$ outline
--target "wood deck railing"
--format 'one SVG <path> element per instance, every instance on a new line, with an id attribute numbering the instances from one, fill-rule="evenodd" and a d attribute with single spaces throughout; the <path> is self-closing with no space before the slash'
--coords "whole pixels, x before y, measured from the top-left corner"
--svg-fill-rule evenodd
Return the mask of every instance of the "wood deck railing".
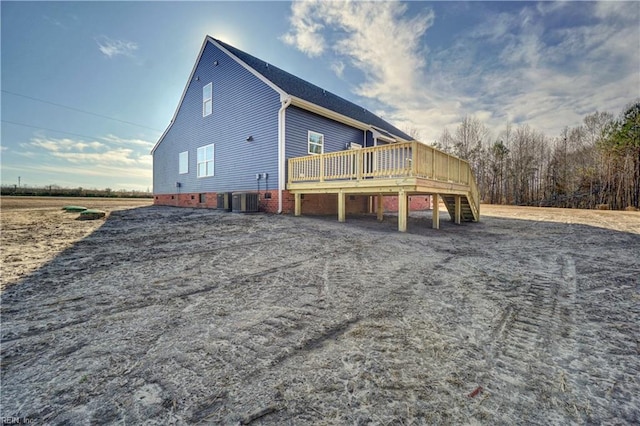
<path id="1" fill-rule="evenodd" d="M 420 178 L 443 182 L 455 183 L 469 186 L 469 203 L 474 205 L 479 212 L 479 200 L 476 182 L 468 162 L 429 146 L 416 142 L 407 142 L 353 150 L 348 150 L 288 159 L 288 184 L 307 182 L 319 182 L 343 180 L 381 179 L 411 177 Z"/>

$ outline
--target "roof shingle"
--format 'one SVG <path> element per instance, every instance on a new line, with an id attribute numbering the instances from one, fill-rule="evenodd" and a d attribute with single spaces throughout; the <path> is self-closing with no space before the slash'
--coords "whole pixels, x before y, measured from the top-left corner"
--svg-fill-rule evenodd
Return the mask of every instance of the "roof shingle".
<path id="1" fill-rule="evenodd" d="M 279 68 L 219 40 L 211 38 L 238 58 L 288 94 L 299 98 L 366 124 L 376 127 L 401 138 L 408 140 L 414 140 L 409 135 L 364 108 L 289 73 Z"/>

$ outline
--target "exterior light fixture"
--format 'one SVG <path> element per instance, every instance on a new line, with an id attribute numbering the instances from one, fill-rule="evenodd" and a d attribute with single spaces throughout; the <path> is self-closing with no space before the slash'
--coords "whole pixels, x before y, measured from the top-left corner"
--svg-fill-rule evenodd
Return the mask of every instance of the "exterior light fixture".
<path id="1" fill-rule="evenodd" d="M 250 142 L 254 140 L 253 135 L 252 137 L 251 135 L 247 137 L 246 140 L 248 142 Z"/>

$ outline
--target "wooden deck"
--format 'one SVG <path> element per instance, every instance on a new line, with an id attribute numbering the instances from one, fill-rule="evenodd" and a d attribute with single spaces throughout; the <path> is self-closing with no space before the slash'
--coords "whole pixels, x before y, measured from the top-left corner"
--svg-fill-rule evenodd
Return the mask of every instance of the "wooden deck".
<path id="1" fill-rule="evenodd" d="M 295 215 L 301 215 L 301 199 L 303 194 L 324 193 L 335 193 L 338 197 L 338 220 L 342 222 L 346 219 L 346 196 L 355 194 L 375 196 L 379 197 L 377 213 L 378 219 L 382 221 L 382 197 L 386 195 L 398 195 L 398 227 L 401 232 L 406 231 L 409 208 L 408 197 L 412 195 L 433 195 L 433 228 L 439 228 L 438 200 L 441 198 L 454 221 L 459 224 L 463 221 L 479 221 L 480 211 L 477 186 L 469 164 L 465 161 L 426 145 L 416 142 L 410 142 L 353 150 L 349 150 L 289 159 L 287 188 L 295 197 Z"/>

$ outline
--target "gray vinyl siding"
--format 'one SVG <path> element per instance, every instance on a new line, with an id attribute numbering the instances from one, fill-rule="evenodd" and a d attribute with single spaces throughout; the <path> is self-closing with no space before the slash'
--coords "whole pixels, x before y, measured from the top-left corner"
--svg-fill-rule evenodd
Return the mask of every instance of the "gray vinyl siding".
<path id="1" fill-rule="evenodd" d="M 344 150 L 347 143 L 354 142 L 364 144 L 364 135 L 363 131 L 312 113 L 294 106 L 289 106 L 286 111 L 286 159 L 290 158 L 304 156 L 308 155 L 308 131 L 312 131 L 320 133 L 324 135 L 324 153 Z"/>
<path id="2" fill-rule="evenodd" d="M 374 145 L 374 140 L 373 135 L 371 131 L 367 131 L 366 134 L 366 140 L 365 147 L 373 147 Z"/>
<path id="3" fill-rule="evenodd" d="M 154 193 L 159 194 L 236 191 L 257 189 L 255 173 L 269 173 L 269 187 L 277 188 L 278 112 L 280 105 L 280 95 L 212 44 L 207 43 L 173 124 L 154 152 L 153 159 L 153 181 Z M 215 143 L 214 177 L 197 178 L 197 147 Z M 209 82 L 213 82 L 213 113 L 203 118 L 202 107 L 202 90 Z M 189 151 L 188 174 L 178 174 L 179 152 Z M 180 182 L 181 187 L 176 189 L 176 182 Z M 251 135 L 252 141 L 245 141 Z M 266 183 L 262 180 L 261 187 Z"/>

